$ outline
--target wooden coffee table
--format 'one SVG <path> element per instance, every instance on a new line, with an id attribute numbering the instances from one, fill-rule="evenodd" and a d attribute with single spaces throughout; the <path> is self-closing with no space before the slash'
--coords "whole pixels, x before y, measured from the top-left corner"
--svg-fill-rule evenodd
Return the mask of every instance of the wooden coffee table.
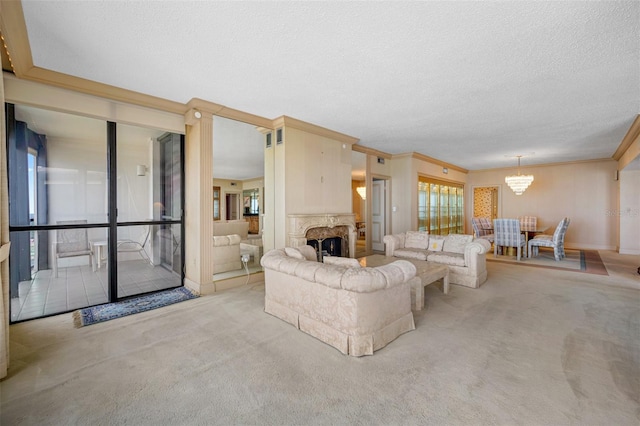
<path id="1" fill-rule="evenodd" d="M 416 268 L 416 275 L 421 279 L 421 284 L 415 287 L 416 300 L 415 305 L 415 310 L 420 310 L 424 308 L 424 287 L 440 279 L 443 279 L 443 290 L 444 294 L 448 294 L 449 290 L 449 271 L 447 265 L 444 265 L 420 260 L 408 259 L 404 259 L 396 257 L 389 257 L 377 254 L 357 259 L 363 267 L 374 267 L 388 264 L 398 260 L 406 260 L 412 263 Z"/>

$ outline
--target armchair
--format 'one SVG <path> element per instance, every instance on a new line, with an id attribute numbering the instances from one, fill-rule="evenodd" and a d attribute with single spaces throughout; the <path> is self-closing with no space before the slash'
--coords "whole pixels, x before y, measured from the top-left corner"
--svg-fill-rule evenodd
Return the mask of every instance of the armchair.
<path id="1" fill-rule="evenodd" d="M 149 256 L 145 249 L 145 247 L 149 239 L 151 227 L 149 226 L 144 226 L 143 230 L 140 234 L 138 239 L 118 239 L 117 244 L 117 252 L 120 253 L 126 252 L 131 253 L 137 253 L 145 260 L 151 263 Z"/>
<path id="2" fill-rule="evenodd" d="M 56 230 L 56 241 L 53 245 L 52 251 L 54 256 L 53 267 L 54 276 L 58 278 L 58 260 L 62 258 L 85 256 L 89 256 L 89 266 L 93 265 L 93 252 L 91 249 L 88 238 L 88 232 L 86 228 L 83 229 L 62 229 Z M 61 225 L 78 224 L 86 224 L 87 220 L 72 220 L 70 221 L 57 221 L 56 223 Z"/>

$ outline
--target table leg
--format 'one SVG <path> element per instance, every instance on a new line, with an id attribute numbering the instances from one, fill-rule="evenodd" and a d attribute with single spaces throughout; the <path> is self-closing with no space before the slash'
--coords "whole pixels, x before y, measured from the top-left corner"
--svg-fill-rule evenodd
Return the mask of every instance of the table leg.
<path id="1" fill-rule="evenodd" d="M 449 292 L 449 272 L 447 267 L 447 270 L 443 278 L 443 290 L 444 294 L 448 294 Z"/>
<path id="2" fill-rule="evenodd" d="M 103 255 L 102 256 L 103 245 L 98 245 L 97 248 L 97 269 L 101 269 L 102 265 Z"/>
<path id="3" fill-rule="evenodd" d="M 415 305 L 415 309 L 418 310 L 422 310 L 424 307 L 424 285 L 423 285 L 421 280 L 416 280 L 415 289 L 416 300 Z"/>

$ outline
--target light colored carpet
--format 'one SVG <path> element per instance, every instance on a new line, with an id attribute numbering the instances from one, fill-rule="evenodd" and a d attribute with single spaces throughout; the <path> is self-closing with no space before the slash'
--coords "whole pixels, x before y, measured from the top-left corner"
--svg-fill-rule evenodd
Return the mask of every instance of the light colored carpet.
<path id="1" fill-rule="evenodd" d="M 579 271 L 603 275 L 607 275 L 607 271 L 597 251 L 591 250 L 565 249 L 566 256 L 557 262 L 555 259 L 553 248 L 539 247 L 539 255 L 529 258 L 524 256 L 518 261 L 516 255 L 500 255 L 494 256 L 493 251 L 487 254 L 487 261 L 498 262 L 509 262 L 521 266 L 538 267 Z"/>
<path id="2" fill-rule="evenodd" d="M 80 329 L 73 328 L 70 314 L 11 325 L 11 366 L 8 377 L 0 383 L 0 423 L 4 425 L 113 424 L 150 425 L 267 424 L 272 425 L 337 424 L 379 425 L 447 424 L 550 425 L 580 424 L 599 425 L 637 425 L 640 420 L 640 294 L 637 277 L 625 274 L 640 257 L 621 258 L 607 253 L 612 266 L 610 277 L 540 268 L 526 268 L 489 261 L 489 279 L 479 290 L 452 285 L 450 295 L 443 295 L 437 284 L 425 287 L 426 310 L 414 312 L 417 329 L 406 333 L 372 356 L 351 358 L 263 312 L 264 285 L 239 288 Z"/>

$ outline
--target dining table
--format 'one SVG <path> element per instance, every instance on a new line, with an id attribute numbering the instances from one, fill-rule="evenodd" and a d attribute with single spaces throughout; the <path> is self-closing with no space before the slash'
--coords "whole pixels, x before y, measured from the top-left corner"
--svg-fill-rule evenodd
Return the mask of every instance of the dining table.
<path id="1" fill-rule="evenodd" d="M 532 238 L 537 234 L 543 233 L 547 231 L 549 228 L 548 226 L 536 226 L 535 228 L 533 227 L 521 227 L 521 231 L 525 233 L 525 239 L 528 243 L 529 238 L 529 234 L 532 234 Z"/>

